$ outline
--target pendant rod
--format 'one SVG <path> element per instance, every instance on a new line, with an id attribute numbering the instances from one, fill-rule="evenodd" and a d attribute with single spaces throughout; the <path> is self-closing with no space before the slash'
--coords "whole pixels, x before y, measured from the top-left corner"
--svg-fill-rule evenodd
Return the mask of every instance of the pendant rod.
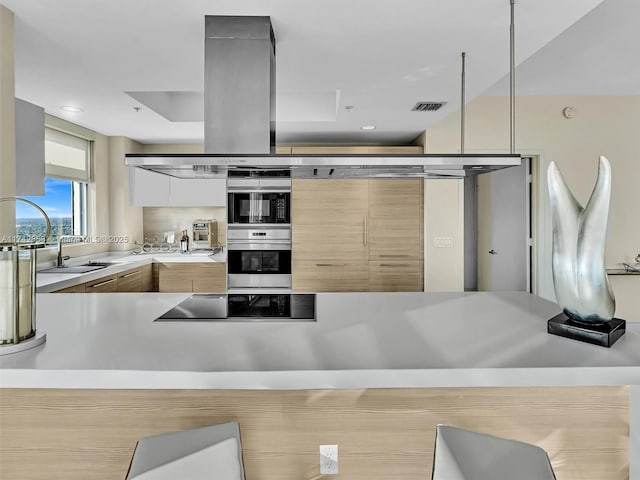
<path id="1" fill-rule="evenodd" d="M 514 12 L 515 0 L 510 0 L 510 153 L 514 155 L 515 147 L 515 51 L 515 29 Z"/>
<path id="2" fill-rule="evenodd" d="M 464 154 L 465 127 L 465 52 L 461 52 L 461 62 L 462 66 L 461 71 L 461 115 L 460 136 L 461 134 L 460 143 L 460 153 Z"/>

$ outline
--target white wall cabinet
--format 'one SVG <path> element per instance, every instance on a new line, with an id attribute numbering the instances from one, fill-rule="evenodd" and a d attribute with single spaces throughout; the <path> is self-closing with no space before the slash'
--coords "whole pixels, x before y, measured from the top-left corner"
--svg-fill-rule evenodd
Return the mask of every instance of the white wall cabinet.
<path id="1" fill-rule="evenodd" d="M 226 179 L 181 179 L 138 168 L 130 168 L 130 197 L 132 206 L 226 206 Z"/>
<path id="2" fill-rule="evenodd" d="M 16 97 L 15 102 L 16 155 L 16 195 L 45 195 L 45 161 L 44 136 L 45 125 L 43 108 L 20 99 Z"/>

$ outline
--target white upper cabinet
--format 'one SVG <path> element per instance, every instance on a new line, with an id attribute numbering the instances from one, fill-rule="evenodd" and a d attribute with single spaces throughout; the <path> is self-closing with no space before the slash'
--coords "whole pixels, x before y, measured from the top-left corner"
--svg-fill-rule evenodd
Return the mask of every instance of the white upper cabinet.
<path id="1" fill-rule="evenodd" d="M 16 98 L 15 103 L 16 154 L 16 195 L 45 195 L 45 154 L 44 150 L 45 140 L 44 108 Z"/>
<path id="2" fill-rule="evenodd" d="M 170 204 L 173 206 L 226 206 L 226 179 L 182 179 L 169 176 L 171 189 L 170 196 Z"/>
<path id="3" fill-rule="evenodd" d="M 138 168 L 130 168 L 130 203 L 135 206 L 226 206 L 226 179 L 181 179 Z"/>

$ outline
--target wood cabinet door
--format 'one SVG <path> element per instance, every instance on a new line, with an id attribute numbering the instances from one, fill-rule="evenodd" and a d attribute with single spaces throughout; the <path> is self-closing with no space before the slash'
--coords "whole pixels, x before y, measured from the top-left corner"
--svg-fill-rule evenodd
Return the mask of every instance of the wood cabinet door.
<path id="1" fill-rule="evenodd" d="M 61 289 L 55 291 L 54 293 L 85 293 L 85 283 L 81 283 L 76 285 L 75 285 Z"/>
<path id="2" fill-rule="evenodd" d="M 154 282 L 153 265 L 149 264 L 141 267 L 142 273 L 142 292 L 150 292 L 157 291 L 157 279 L 154 286 Z"/>
<path id="3" fill-rule="evenodd" d="M 194 264 L 182 263 L 164 263 L 159 265 L 159 292 L 193 292 L 192 272 Z"/>
<path id="4" fill-rule="evenodd" d="M 115 275 L 107 276 L 85 283 L 86 293 L 106 293 L 117 292 L 117 275 L 113 274 Z"/>
<path id="5" fill-rule="evenodd" d="M 377 292 L 404 292 L 423 291 L 423 285 L 422 262 L 416 260 L 400 261 L 376 260 L 371 260 L 369 263 L 369 290 Z"/>
<path id="6" fill-rule="evenodd" d="M 226 293 L 226 263 L 202 262 L 200 263 L 170 263 L 160 264 L 159 269 L 159 292 L 188 292 L 211 293 Z"/>
<path id="7" fill-rule="evenodd" d="M 226 293 L 226 264 L 222 263 L 197 263 L 193 271 L 192 283 L 193 287 L 193 292 L 208 293 Z"/>
<path id="8" fill-rule="evenodd" d="M 367 241 L 367 228 L 369 204 L 369 188 L 367 179 L 293 179 L 292 184 L 292 256 L 294 260 L 361 260 L 366 261 L 368 257 Z"/>
<path id="9" fill-rule="evenodd" d="M 334 260 L 330 261 L 310 260 L 293 260 L 292 265 L 292 290 L 298 292 L 355 292 L 368 291 L 368 265 L 366 261 L 350 261 Z"/>
<path id="10" fill-rule="evenodd" d="M 369 245 L 369 258 L 384 260 L 423 260 L 423 179 L 371 179 L 369 183 L 370 220 Z"/>
<path id="11" fill-rule="evenodd" d="M 142 270 L 139 268 L 125 271 L 118 274 L 117 279 L 117 292 L 142 292 Z"/>

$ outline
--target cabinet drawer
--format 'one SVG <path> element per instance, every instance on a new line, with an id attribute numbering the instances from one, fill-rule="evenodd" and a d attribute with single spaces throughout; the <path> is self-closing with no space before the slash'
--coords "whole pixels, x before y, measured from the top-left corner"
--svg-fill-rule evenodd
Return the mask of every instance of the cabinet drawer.
<path id="1" fill-rule="evenodd" d="M 85 285 L 86 284 L 83 283 L 76 285 L 57 290 L 53 293 L 85 293 Z"/>
<path id="2" fill-rule="evenodd" d="M 226 263 L 219 263 L 208 262 L 206 263 L 168 263 L 159 265 L 159 292 L 189 292 L 212 293 L 221 293 L 226 292 Z"/>
<path id="3" fill-rule="evenodd" d="M 142 285 L 142 269 L 133 269 L 118 274 L 117 283 L 117 292 L 143 292 Z"/>
<path id="4" fill-rule="evenodd" d="M 113 276 L 108 276 L 85 283 L 86 293 L 94 293 L 117 292 L 117 275 L 111 275 Z"/>
<path id="5" fill-rule="evenodd" d="M 417 291 L 423 291 L 422 261 L 369 261 L 369 287 L 370 291 L 383 292 Z"/>
<path id="6" fill-rule="evenodd" d="M 368 269 L 367 262 L 329 261 L 323 261 L 293 260 L 292 265 L 292 290 L 302 292 L 355 292 L 368 290 Z"/>

